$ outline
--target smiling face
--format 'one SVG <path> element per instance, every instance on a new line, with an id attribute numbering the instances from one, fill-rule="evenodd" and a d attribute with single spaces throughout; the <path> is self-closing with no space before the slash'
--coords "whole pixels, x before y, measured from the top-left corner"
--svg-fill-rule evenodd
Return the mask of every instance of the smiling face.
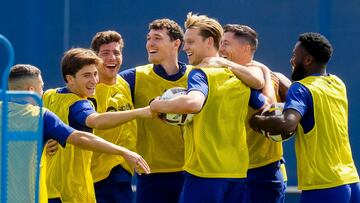
<path id="1" fill-rule="evenodd" d="M 225 32 L 221 40 L 220 45 L 219 52 L 220 56 L 241 65 L 246 65 L 251 58 L 249 53 L 248 52 L 250 49 L 250 45 L 238 38 L 236 38 L 233 32 Z M 250 59 L 245 59 L 248 58 Z"/>
<path id="2" fill-rule="evenodd" d="M 184 47 L 183 49 L 186 53 L 188 57 L 189 64 L 193 65 L 197 65 L 201 63 L 201 62 L 207 55 L 207 51 L 209 50 L 208 43 L 208 37 L 207 39 L 203 39 L 203 37 L 199 34 L 200 30 L 197 28 L 191 28 L 186 30 L 184 40 Z"/>
<path id="3" fill-rule="evenodd" d="M 147 35 L 146 50 L 147 48 L 148 56 L 148 60 L 150 63 L 157 64 L 161 64 L 165 61 L 177 56 L 177 54 L 178 48 L 180 44 L 180 40 L 175 40 L 171 41 L 170 37 L 166 28 L 162 28 L 164 29 L 151 29 Z"/>
<path id="4" fill-rule="evenodd" d="M 95 89 L 96 85 L 99 81 L 97 67 L 95 64 L 89 64 L 91 65 L 86 65 L 81 68 L 75 75 L 75 76 L 70 75 L 66 75 L 67 83 L 67 85 L 71 92 L 72 92 L 83 98 L 90 97 L 94 95 L 95 93 Z"/>
<path id="5" fill-rule="evenodd" d="M 99 74 L 100 82 L 108 84 L 115 84 L 117 75 L 120 69 L 120 67 L 122 63 L 123 58 L 122 57 L 122 51 L 119 43 L 115 42 L 111 42 L 111 43 L 101 45 L 99 49 L 98 55 L 103 61 L 103 66 L 102 66 L 98 68 Z"/>

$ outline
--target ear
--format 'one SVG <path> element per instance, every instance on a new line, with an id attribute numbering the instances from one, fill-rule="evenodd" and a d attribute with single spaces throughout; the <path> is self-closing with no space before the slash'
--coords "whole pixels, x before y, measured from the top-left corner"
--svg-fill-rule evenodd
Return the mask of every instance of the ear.
<path id="1" fill-rule="evenodd" d="M 181 44 L 181 43 L 180 39 L 176 39 L 175 41 L 174 39 L 174 44 L 176 49 L 178 49 Z"/>
<path id="2" fill-rule="evenodd" d="M 26 87 L 26 90 L 32 92 L 36 91 L 34 90 L 36 89 L 32 86 L 30 85 Z"/>
<path id="3" fill-rule="evenodd" d="M 74 77 L 71 75 L 66 75 L 65 77 L 67 81 L 67 83 L 73 83 Z"/>
<path id="4" fill-rule="evenodd" d="M 247 54 L 248 53 L 252 53 L 252 50 L 250 44 L 246 44 L 244 47 L 244 48 Z"/>
<path id="5" fill-rule="evenodd" d="M 308 66 L 309 65 L 313 63 L 314 63 L 314 60 L 313 56 L 309 55 L 307 55 L 306 57 L 305 55 L 304 64 L 304 65 Z"/>
<path id="6" fill-rule="evenodd" d="M 214 38 L 213 37 L 209 37 L 205 40 L 207 40 L 207 45 L 210 47 L 214 47 Z"/>

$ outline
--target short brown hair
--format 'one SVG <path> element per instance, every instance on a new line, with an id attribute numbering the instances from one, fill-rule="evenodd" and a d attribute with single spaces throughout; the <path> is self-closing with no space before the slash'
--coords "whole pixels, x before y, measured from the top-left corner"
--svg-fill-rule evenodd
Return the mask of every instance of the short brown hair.
<path id="1" fill-rule="evenodd" d="M 192 14 L 192 12 L 187 13 L 187 18 L 185 22 L 185 28 L 188 29 L 192 28 L 196 28 L 200 29 L 200 34 L 203 38 L 204 39 L 211 37 L 214 39 L 214 45 L 217 50 L 219 49 L 220 43 L 221 38 L 223 34 L 223 29 L 219 22 L 216 20 L 212 18 L 207 17 L 206 15 L 202 15 Z"/>
<path id="2" fill-rule="evenodd" d="M 184 34 L 183 30 L 179 24 L 174 21 L 167 18 L 162 18 L 164 19 L 157 19 L 153 21 L 149 24 L 149 30 L 157 30 L 166 29 L 169 36 L 172 42 L 173 41 L 179 39 L 181 42 L 179 49 L 180 50 L 183 44 L 184 38 Z"/>
<path id="3" fill-rule="evenodd" d="M 224 28 L 224 32 L 230 32 L 234 33 L 234 36 L 238 38 L 240 38 L 246 41 L 250 45 L 253 52 L 254 52 L 257 50 L 258 44 L 258 40 L 257 36 L 258 36 L 257 32 L 250 27 L 245 25 L 233 24 L 228 24 L 223 27 Z"/>
<path id="4" fill-rule="evenodd" d="M 32 79 L 37 78 L 41 75 L 41 71 L 36 67 L 32 65 L 28 64 L 18 64 L 11 67 L 8 83 L 9 89 L 14 90 L 20 90 L 22 89 L 18 87 L 20 86 L 24 85 L 22 84 L 24 79 Z"/>
<path id="5" fill-rule="evenodd" d="M 104 31 L 96 33 L 96 35 L 92 38 L 91 47 L 96 53 L 100 53 L 99 52 L 101 45 L 106 44 L 110 44 L 108 43 L 114 42 L 118 43 L 120 45 L 120 49 L 122 50 L 124 46 L 124 41 L 120 33 L 116 32 L 117 31 L 107 30 L 109 31 Z"/>
<path id="6" fill-rule="evenodd" d="M 66 75 L 70 75 L 75 76 L 75 74 L 85 66 L 88 65 L 94 64 L 98 66 L 102 65 L 102 61 L 93 51 L 89 49 L 79 48 L 73 48 L 65 52 L 61 62 L 61 65 L 63 78 L 67 83 Z"/>

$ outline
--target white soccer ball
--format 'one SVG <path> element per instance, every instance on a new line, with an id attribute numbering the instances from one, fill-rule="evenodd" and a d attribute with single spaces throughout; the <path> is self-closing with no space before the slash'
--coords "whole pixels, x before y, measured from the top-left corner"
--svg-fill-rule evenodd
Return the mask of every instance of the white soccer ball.
<path id="1" fill-rule="evenodd" d="M 281 115 L 283 112 L 284 107 L 284 103 L 275 103 L 268 106 L 262 111 L 261 115 L 266 116 L 272 116 Z M 295 133 L 296 132 L 277 134 L 272 134 L 269 132 L 262 130 L 261 129 L 262 134 L 268 138 L 276 142 L 282 142 L 287 140 L 291 138 Z"/>
<path id="2" fill-rule="evenodd" d="M 160 113 L 159 117 L 167 123 L 173 125 L 177 125 L 181 126 L 186 125 L 186 124 L 191 122 L 193 118 L 194 114 L 176 114 L 164 113 Z M 160 98 L 162 100 L 168 100 L 172 98 L 177 97 L 181 95 L 185 95 L 187 91 L 185 88 L 179 87 L 175 87 L 167 90 L 166 90 Z"/>

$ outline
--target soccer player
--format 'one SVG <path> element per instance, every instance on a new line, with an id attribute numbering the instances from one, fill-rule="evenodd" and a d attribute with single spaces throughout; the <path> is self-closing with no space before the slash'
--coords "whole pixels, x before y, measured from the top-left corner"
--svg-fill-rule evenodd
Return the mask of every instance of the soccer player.
<path id="1" fill-rule="evenodd" d="M 138 133 L 137 150 L 148 162 L 153 172 L 147 175 L 137 176 L 137 191 L 136 196 L 137 202 L 177 202 L 182 189 L 184 177 L 183 178 L 182 168 L 184 164 L 184 153 L 183 130 L 181 127 L 168 125 L 157 119 L 137 119 L 138 127 Z M 129 83 L 134 104 L 136 108 L 147 106 L 151 100 L 163 94 L 164 91 L 173 87 L 187 87 L 187 76 L 192 67 L 178 61 L 178 55 L 183 43 L 183 32 L 181 27 L 175 22 L 169 19 L 156 19 L 149 24 L 149 32 L 147 35 L 147 40 L 146 47 L 150 64 L 123 71 L 119 74 Z M 263 80 L 253 76 L 252 70 L 242 67 L 234 67 L 234 70 L 250 84 L 256 86 L 261 89 L 263 84 Z M 224 59 L 225 66 L 240 66 L 236 64 Z"/>
<path id="2" fill-rule="evenodd" d="M 348 134 L 348 104 L 345 85 L 337 76 L 327 73 L 326 68 L 328 62 L 331 57 L 333 49 L 329 41 L 323 36 L 317 33 L 305 33 L 300 35 L 293 51 L 293 55 L 290 61 L 293 68 L 291 77 L 294 82 L 289 89 L 286 100 L 283 114 L 280 116 L 271 116 L 269 117 L 254 115 L 251 120 L 251 126 L 255 129 L 259 129 L 274 133 L 287 133 L 292 132 L 297 129 L 295 140 L 295 146 L 297 161 L 298 185 L 299 190 L 302 190 L 300 202 L 325 202 L 329 203 L 336 202 L 360 202 L 360 187 L 358 174 L 352 157 Z"/>
<path id="3" fill-rule="evenodd" d="M 193 117 L 193 122 L 185 126 L 184 140 L 185 144 L 185 164 L 183 168 L 186 172 L 185 182 L 179 202 L 245 202 L 245 181 L 249 158 L 246 142 L 246 136 L 245 123 L 249 105 L 256 109 L 263 107 L 265 100 L 264 96 L 258 91 L 252 90 L 248 87 L 229 70 L 225 68 L 197 67 L 206 57 L 217 57 L 220 42 L 223 32 L 221 25 L 215 20 L 206 16 L 189 13 L 185 24 L 186 28 L 184 50 L 188 57 L 189 63 L 196 67 L 189 73 L 187 94 L 168 100 L 155 99 L 150 105 L 151 109 L 157 112 L 168 113 L 198 113 Z"/>
<path id="4" fill-rule="evenodd" d="M 62 122 L 54 113 L 44 108 L 43 111 L 43 142 L 45 143 L 47 140 L 52 139 L 56 140 L 63 147 L 68 146 L 66 143 L 80 147 L 88 150 L 124 156 L 128 160 L 133 163 L 138 163 L 142 170 L 149 172 L 148 166 L 143 158 L 139 155 L 127 149 L 108 142 L 90 133 L 76 130 Z M 37 68 L 31 65 L 25 64 L 17 64 L 11 68 L 8 84 L 9 90 L 17 90 L 34 92 L 41 96 L 43 92 L 43 81 L 41 75 L 41 71 Z M 11 120 L 10 127 L 14 125 L 18 127 L 21 126 L 26 128 L 29 125 L 34 124 L 28 121 L 39 116 L 39 107 L 29 104 L 10 102 L 8 107 L 12 110 L 9 116 L 9 120 Z M 41 203 L 49 202 L 48 201 L 46 186 L 46 157 L 44 152 L 41 157 L 40 170 L 40 190 L 39 199 Z"/>
<path id="5" fill-rule="evenodd" d="M 103 65 L 98 67 L 99 82 L 96 86 L 95 96 L 96 110 L 99 113 L 129 110 L 133 109 L 133 105 L 130 90 L 128 83 L 117 74 L 122 63 L 122 50 L 124 46 L 124 42 L 122 37 L 117 31 L 105 31 L 96 33 L 92 40 L 91 45 L 92 50 L 103 60 Z M 122 157 L 109 155 L 102 153 L 93 153 L 91 164 L 91 171 L 94 179 L 95 195 L 98 203 L 107 202 L 132 202 L 132 190 L 131 185 L 132 175 L 134 170 L 132 166 L 128 163 Z M 94 129 L 94 133 L 108 141 L 133 151 L 136 151 L 136 136 L 137 130 L 136 125 L 136 121 L 132 120 L 117 127 L 109 129 L 103 130 Z"/>
<path id="6" fill-rule="evenodd" d="M 182 167 L 184 164 L 184 149 L 182 133 L 183 131 L 181 127 L 168 125 L 157 119 L 137 119 L 138 128 L 137 143 L 137 152 L 143 156 L 147 161 L 152 170 L 152 174 L 137 176 L 137 185 L 136 198 L 137 202 L 152 202 L 156 203 L 177 202 L 182 188 L 184 179 L 182 171 Z M 148 54 L 148 59 L 151 64 L 137 67 L 123 71 L 119 74 L 129 83 L 135 108 L 140 108 L 148 105 L 152 99 L 160 95 L 166 90 L 173 87 L 186 87 L 187 76 L 191 68 L 183 63 L 178 61 L 178 55 L 183 43 L 183 30 L 177 23 L 169 19 L 158 19 L 153 21 L 149 25 L 149 31 L 147 35 L 146 47 Z"/>
<path id="7" fill-rule="evenodd" d="M 152 114 L 148 107 L 132 110 L 113 112 L 97 113 L 88 99 L 86 98 L 94 95 L 96 85 L 98 82 L 98 67 L 102 65 L 102 61 L 92 50 L 79 48 L 74 48 L 66 52 L 63 57 L 61 63 L 63 77 L 66 83 L 65 87 L 47 90 L 44 94 L 44 106 L 48 108 L 60 117 L 63 121 L 76 129 L 91 132 L 93 128 L 98 129 L 107 129 L 116 127 L 137 117 L 152 117 Z M 64 149 L 60 149 L 52 156 L 48 158 L 47 171 L 47 181 L 49 198 L 49 202 L 57 202 L 61 201 L 66 202 L 70 201 L 75 202 L 95 202 L 94 184 L 91 172 L 91 164 L 92 152 L 69 145 Z"/>
<path id="8" fill-rule="evenodd" d="M 247 173 L 247 178 L 246 182 L 247 186 L 247 197 L 249 202 L 284 202 L 285 192 L 286 187 L 282 173 L 286 173 L 284 169 L 282 155 L 283 157 L 282 143 L 272 141 L 249 127 L 248 122 L 246 122 L 246 127 L 247 143 L 249 151 L 249 169 Z M 259 74 L 258 77 L 263 77 L 265 80 L 265 86 L 262 91 L 262 93 L 276 101 L 274 89 L 269 68 L 253 59 L 258 46 L 258 40 L 256 31 L 245 25 L 229 24 L 224 26 L 224 34 L 221 40 L 219 52 L 221 56 L 241 65 L 245 66 L 248 64 L 257 64 L 263 70 L 263 74 Z M 255 110 L 249 108 L 249 117 L 255 113 Z"/>

